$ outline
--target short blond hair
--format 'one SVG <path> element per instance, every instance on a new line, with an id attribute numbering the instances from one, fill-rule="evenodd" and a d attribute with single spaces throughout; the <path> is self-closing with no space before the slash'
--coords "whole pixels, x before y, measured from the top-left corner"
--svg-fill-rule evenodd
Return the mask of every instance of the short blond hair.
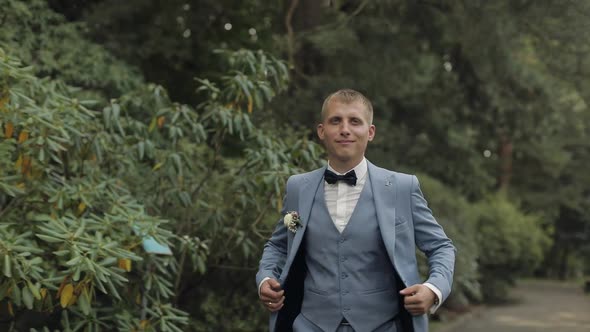
<path id="1" fill-rule="evenodd" d="M 332 102 L 338 102 L 346 104 L 351 104 L 356 102 L 360 102 L 366 109 L 367 113 L 369 117 L 369 124 L 372 124 L 373 120 L 373 109 L 371 101 L 367 98 L 361 93 L 357 91 L 350 89 L 341 89 L 329 95 L 324 101 L 322 107 L 321 113 L 321 117 L 322 121 L 324 121 L 328 106 Z"/>

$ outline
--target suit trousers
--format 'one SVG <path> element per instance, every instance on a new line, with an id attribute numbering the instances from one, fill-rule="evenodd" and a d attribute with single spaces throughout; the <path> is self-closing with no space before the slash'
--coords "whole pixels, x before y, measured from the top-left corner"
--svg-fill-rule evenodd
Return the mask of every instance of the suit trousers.
<path id="1" fill-rule="evenodd" d="M 328 332 L 324 331 L 316 325 L 311 322 L 300 313 L 296 318 L 293 324 L 293 332 Z M 385 323 L 380 326 L 375 330 L 370 332 L 403 332 L 401 328 L 400 323 L 398 319 L 394 319 Z M 364 331 L 356 331 L 349 325 L 341 325 L 337 328 L 336 332 L 366 332 Z"/>

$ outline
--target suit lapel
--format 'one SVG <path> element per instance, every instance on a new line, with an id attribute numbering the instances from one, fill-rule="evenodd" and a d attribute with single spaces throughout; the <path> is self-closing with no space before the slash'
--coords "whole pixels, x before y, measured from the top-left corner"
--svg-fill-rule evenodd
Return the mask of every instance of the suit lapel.
<path id="1" fill-rule="evenodd" d="M 322 182 L 324 173 L 326 166 L 308 174 L 303 180 L 304 182 L 299 191 L 298 204 L 299 212 L 301 220 L 301 228 L 295 234 L 292 247 L 291 254 L 292 255 L 297 252 L 310 218 L 311 210 L 316 192 Z"/>
<path id="2" fill-rule="evenodd" d="M 383 240 L 389 256 L 391 260 L 395 264 L 394 260 L 395 246 L 395 210 L 396 196 L 397 192 L 396 187 L 395 178 L 391 172 L 388 172 L 368 162 L 368 173 L 370 177 L 378 222 Z"/>
<path id="3" fill-rule="evenodd" d="M 321 168 L 309 173 L 302 179 L 302 183 L 299 189 L 297 211 L 299 213 L 301 221 L 301 227 L 297 229 L 297 230 L 293 237 L 292 244 L 290 247 L 281 279 L 283 283 L 299 249 L 301 243 L 308 223 L 310 218 L 311 210 L 316 192 L 323 180 L 323 175 L 326 167 Z"/>

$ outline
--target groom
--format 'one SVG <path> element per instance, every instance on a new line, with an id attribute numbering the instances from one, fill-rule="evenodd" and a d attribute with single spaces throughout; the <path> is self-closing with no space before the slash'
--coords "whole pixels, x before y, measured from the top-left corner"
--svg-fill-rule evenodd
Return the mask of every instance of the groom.
<path id="1" fill-rule="evenodd" d="M 455 248 L 433 216 L 422 194 L 416 177 L 379 168 L 364 158 L 368 142 L 373 140 L 375 132 L 371 102 L 359 92 L 346 89 L 337 91 L 326 98 L 322 108 L 322 121 L 317 127 L 317 134 L 327 150 L 328 166 L 311 172 L 290 177 L 287 182 L 283 216 L 287 215 L 288 228 L 282 218 L 265 246 L 256 278 L 260 300 L 271 313 L 270 332 L 320 332 L 424 332 L 428 331 L 427 312 L 433 312 L 448 296 L 451 290 L 455 255 Z M 416 246 L 428 257 L 429 273 L 425 282 L 419 276 L 415 252 Z"/>

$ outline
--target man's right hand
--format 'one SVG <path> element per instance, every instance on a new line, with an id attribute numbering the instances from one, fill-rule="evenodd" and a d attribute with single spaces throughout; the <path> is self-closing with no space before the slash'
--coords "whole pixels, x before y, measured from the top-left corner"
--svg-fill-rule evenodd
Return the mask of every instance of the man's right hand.
<path id="1" fill-rule="evenodd" d="M 284 301 L 285 299 L 284 294 L 284 290 L 281 289 L 281 285 L 277 280 L 273 279 L 268 279 L 263 282 L 260 288 L 260 300 L 267 309 L 272 312 L 280 310 L 283 306 Z"/>

